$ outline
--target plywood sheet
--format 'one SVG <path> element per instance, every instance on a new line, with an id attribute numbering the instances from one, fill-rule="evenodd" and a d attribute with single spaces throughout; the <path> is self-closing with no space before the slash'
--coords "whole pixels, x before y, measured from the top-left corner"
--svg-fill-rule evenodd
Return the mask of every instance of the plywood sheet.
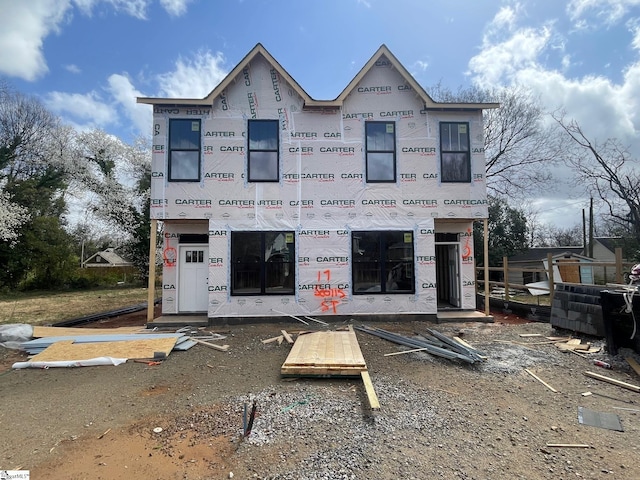
<path id="1" fill-rule="evenodd" d="M 350 327 L 349 331 L 338 331 L 316 332 L 298 336 L 290 352 L 281 369 L 281 374 L 288 375 L 359 376 L 360 372 L 368 370 L 354 331 Z"/>
<path id="2" fill-rule="evenodd" d="M 164 352 L 168 357 L 176 342 L 176 338 L 161 338 L 159 339 L 152 339 L 108 342 L 75 344 L 72 340 L 53 343 L 42 352 L 32 357 L 30 361 L 63 361 L 86 360 L 91 358 L 102 357 L 126 358 L 131 359 L 153 358 L 155 352 Z"/>
<path id="3" fill-rule="evenodd" d="M 85 335 L 96 335 L 103 334 L 107 335 L 141 333 L 151 333 L 151 331 L 142 326 L 134 327 L 122 327 L 110 329 L 86 328 L 62 327 L 38 326 L 33 326 L 33 338 L 40 338 L 62 336 Z"/>

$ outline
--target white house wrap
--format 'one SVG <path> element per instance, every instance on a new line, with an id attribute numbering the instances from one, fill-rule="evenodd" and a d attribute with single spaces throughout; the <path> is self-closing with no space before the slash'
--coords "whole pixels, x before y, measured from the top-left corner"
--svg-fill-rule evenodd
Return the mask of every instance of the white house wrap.
<path id="1" fill-rule="evenodd" d="M 163 221 L 163 315 L 207 311 L 209 318 L 320 315 L 437 314 L 439 304 L 461 309 L 475 309 L 473 221 L 488 217 L 483 140 L 482 110 L 497 104 L 446 104 L 434 102 L 384 45 L 380 48 L 336 100 L 322 101 L 311 98 L 261 45 L 257 45 L 205 99 L 138 98 L 138 102 L 154 105 L 151 218 Z"/>

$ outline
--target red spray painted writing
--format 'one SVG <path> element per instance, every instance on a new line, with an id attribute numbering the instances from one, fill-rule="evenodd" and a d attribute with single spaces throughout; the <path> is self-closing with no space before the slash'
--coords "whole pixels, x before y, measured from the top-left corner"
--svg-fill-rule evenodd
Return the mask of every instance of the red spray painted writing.
<path id="1" fill-rule="evenodd" d="M 342 288 L 319 288 L 317 285 L 314 290 L 314 296 L 322 298 L 321 307 L 322 313 L 331 310 L 335 315 L 337 312 L 337 306 L 341 303 L 341 299 L 346 297 L 346 294 Z M 323 280 L 322 275 L 326 277 L 325 281 L 330 283 L 331 273 L 329 269 L 322 272 L 319 271 L 317 277 L 319 283 Z"/>

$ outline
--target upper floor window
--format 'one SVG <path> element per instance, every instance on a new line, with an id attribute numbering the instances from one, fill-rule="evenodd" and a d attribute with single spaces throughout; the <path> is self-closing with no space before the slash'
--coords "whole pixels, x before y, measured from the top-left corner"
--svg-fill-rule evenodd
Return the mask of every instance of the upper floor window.
<path id="1" fill-rule="evenodd" d="M 248 125 L 248 180 L 251 182 L 275 182 L 279 181 L 279 120 L 249 120 Z"/>
<path id="2" fill-rule="evenodd" d="M 190 119 L 170 119 L 169 128 L 169 156 L 168 175 L 169 181 L 200 181 L 201 143 L 201 121 Z"/>
<path id="3" fill-rule="evenodd" d="M 469 124 L 457 122 L 441 122 L 440 127 L 441 172 L 441 182 L 471 182 L 470 148 L 469 147 Z"/>
<path id="4" fill-rule="evenodd" d="M 366 133 L 366 181 L 371 183 L 392 182 L 396 182 L 396 153 L 395 122 L 389 122 L 375 121 L 365 123 Z"/>

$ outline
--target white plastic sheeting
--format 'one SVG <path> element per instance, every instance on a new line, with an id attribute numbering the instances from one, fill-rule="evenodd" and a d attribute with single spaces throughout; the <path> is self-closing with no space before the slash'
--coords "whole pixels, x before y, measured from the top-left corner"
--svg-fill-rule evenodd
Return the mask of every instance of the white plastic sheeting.
<path id="1" fill-rule="evenodd" d="M 37 368 L 42 369 L 66 367 L 64 368 L 74 367 L 109 365 L 116 366 L 126 362 L 127 358 L 99 357 L 90 359 L 66 361 L 37 361 L 17 362 L 12 365 L 13 370 L 14 369 Z"/>

